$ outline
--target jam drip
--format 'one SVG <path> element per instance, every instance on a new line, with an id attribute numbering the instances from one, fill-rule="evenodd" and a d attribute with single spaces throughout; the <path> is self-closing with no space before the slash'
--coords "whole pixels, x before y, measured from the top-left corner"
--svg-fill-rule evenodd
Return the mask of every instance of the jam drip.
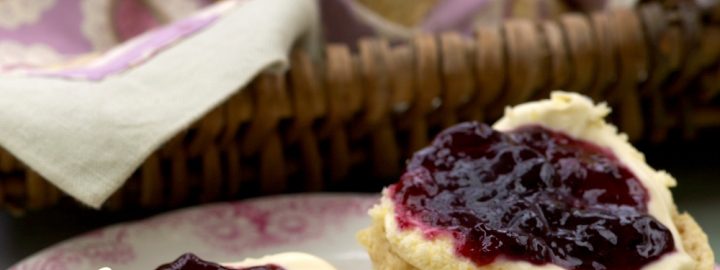
<path id="1" fill-rule="evenodd" d="M 407 165 L 407 170 L 399 182 L 390 187 L 390 196 L 394 199 L 398 223 L 401 229 L 420 228 L 430 240 L 438 235 L 449 235 L 455 239 L 456 253 L 473 261 L 477 266 L 487 265 L 498 259 L 526 261 L 538 265 L 552 263 L 567 269 L 640 269 L 645 265 L 674 250 L 674 241 L 669 230 L 647 212 L 648 193 L 639 180 L 608 150 L 538 126 L 528 126 L 506 133 L 500 133 L 483 124 L 475 123 L 462 123 L 441 133 L 430 146 L 417 152 Z"/>
<path id="2" fill-rule="evenodd" d="M 285 270 L 281 267 L 276 265 L 271 264 L 260 266 L 256 266 L 245 268 L 231 268 L 225 267 L 216 263 L 205 261 L 199 258 L 195 255 L 190 253 L 186 253 L 181 256 L 173 262 L 159 266 L 156 270 Z"/>

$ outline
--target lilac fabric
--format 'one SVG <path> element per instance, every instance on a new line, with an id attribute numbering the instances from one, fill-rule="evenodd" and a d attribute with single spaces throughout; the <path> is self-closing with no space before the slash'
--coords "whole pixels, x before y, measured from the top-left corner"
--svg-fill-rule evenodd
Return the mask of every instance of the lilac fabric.
<path id="1" fill-rule="evenodd" d="M 171 21 L 166 18 L 172 10 L 153 7 L 147 1 L 139 0 L 39 0 L 33 4 L 19 5 L 25 9 L 10 10 L 12 5 L 0 5 L 0 14 L 10 14 L 9 17 L 0 17 L 0 72 L 4 72 L 36 76 L 48 76 L 72 79 L 99 80 L 111 75 L 117 74 L 139 64 L 158 53 L 162 50 L 204 28 L 216 20 L 221 14 L 208 14 L 202 13 L 177 21 Z M 166 4 L 185 4 L 185 9 L 198 10 L 210 3 L 204 0 L 181 0 Z"/>
<path id="2" fill-rule="evenodd" d="M 350 3 L 353 0 L 319 0 L 323 25 L 323 29 L 326 40 L 330 42 L 343 43 L 351 44 L 356 42 L 358 38 L 375 35 L 375 31 L 371 26 L 364 22 L 354 13 Z"/>
<path id="3" fill-rule="evenodd" d="M 99 64 L 77 68 L 72 68 L 55 71 L 30 71 L 29 73 L 35 75 L 43 75 L 55 77 L 94 80 L 101 80 L 107 76 L 119 73 L 135 65 L 140 63 L 163 49 L 184 38 L 209 25 L 216 20 L 219 16 L 209 16 L 211 17 L 189 18 L 158 29 L 139 37 L 132 42 L 120 46 L 106 55 L 105 59 L 96 62 Z"/>
<path id="4" fill-rule="evenodd" d="M 440 1 L 436 7 L 432 10 L 426 19 L 422 24 L 422 29 L 433 32 L 453 30 L 464 32 L 468 32 L 472 31 L 473 22 L 476 16 L 483 8 L 487 8 L 491 3 L 487 0 L 447 0 L 443 1 Z"/>
<path id="5" fill-rule="evenodd" d="M 170 14 L 178 6 L 190 11 L 197 11 L 211 3 L 205 0 L 181 0 L 160 2 L 151 0 L 38 0 L 33 1 L 19 0 L 5 0 L 0 6 L 0 72 L 36 75 L 50 75 L 78 79 L 98 80 L 110 75 L 118 73 L 141 62 L 181 39 L 203 28 L 213 20 L 206 17 L 199 19 L 190 18 L 176 23 L 168 18 Z M 162 27 L 137 40 L 132 39 L 157 27 Z M 148 4 L 151 2 L 165 4 L 159 7 Z"/>
<path id="6" fill-rule="evenodd" d="M 0 42 L 7 41 L 15 41 L 22 44 L 33 44 L 37 43 L 46 44 L 62 54 L 73 55 L 90 52 L 92 48 L 90 41 L 83 35 L 81 26 L 83 18 L 80 0 L 62 0 L 57 2 L 54 6 L 43 12 L 36 21 L 30 22 L 14 27 L 6 27 L 0 26 Z M 38 11 L 19 11 L 29 13 Z"/>
<path id="7" fill-rule="evenodd" d="M 214 20 L 207 17 L 174 21 L 179 14 L 190 14 L 210 4 L 210 0 L 38 0 L 30 2 L 23 0 L 4 0 L 11 4 L 0 5 L 0 71 L 45 76 L 56 76 L 75 79 L 99 80 L 142 63 L 146 59 L 210 24 Z M 468 34 L 480 23 L 497 23 L 507 17 L 528 16 L 535 18 L 547 18 L 560 11 L 558 7 L 566 7 L 563 0 L 439 0 L 416 26 L 407 27 L 396 24 L 361 6 L 356 0 L 318 0 L 321 8 L 324 33 L 327 42 L 338 42 L 353 45 L 361 38 L 380 35 L 391 40 L 406 39 L 416 32 L 458 31 Z M 600 9 L 609 2 L 601 0 L 580 1 L 569 1 L 583 4 L 573 6 L 586 9 Z"/>
<path id="8" fill-rule="evenodd" d="M 143 33 L 149 29 L 161 25 L 160 19 L 153 13 L 154 12 L 141 2 L 133 0 L 119 0 L 116 5 L 113 11 L 113 16 L 116 18 L 131 18 L 133 19 L 116 20 L 115 25 L 115 30 L 120 41 L 124 41 L 130 39 Z"/>
<path id="9" fill-rule="evenodd" d="M 606 8 L 612 3 L 632 3 L 627 1 L 611 0 L 439 0 L 416 26 L 404 27 L 397 24 L 376 14 L 372 16 L 363 15 L 364 11 L 360 11 L 356 8 L 359 4 L 353 0 L 319 0 L 321 4 L 326 41 L 353 44 L 363 37 L 374 36 L 380 34 L 387 38 L 396 40 L 406 38 L 416 32 L 430 32 L 457 31 L 467 34 L 471 34 L 474 28 L 481 24 L 493 24 L 510 17 L 528 17 L 532 19 L 550 19 L 563 12 L 574 10 L 589 12 Z M 389 34 L 381 31 L 388 28 L 401 29 L 405 32 Z M 413 8 L 410 4 L 408 8 Z"/>

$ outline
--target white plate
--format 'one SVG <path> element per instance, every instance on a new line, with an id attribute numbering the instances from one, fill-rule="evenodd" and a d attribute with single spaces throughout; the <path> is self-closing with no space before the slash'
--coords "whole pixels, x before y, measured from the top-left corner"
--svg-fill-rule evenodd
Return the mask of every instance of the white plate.
<path id="1" fill-rule="evenodd" d="M 130 269 L 154 269 L 161 264 L 171 261 L 186 252 L 193 252 L 203 259 L 220 262 L 237 261 L 247 257 L 258 257 L 263 255 L 288 251 L 302 251 L 322 257 L 339 269 L 348 270 L 367 270 L 372 268 L 366 253 L 355 241 L 355 232 L 371 223 L 366 210 L 377 200 L 378 196 L 365 195 L 313 194 L 309 195 L 289 195 L 254 199 L 230 203 L 222 203 L 195 207 L 164 214 L 140 221 L 115 225 L 76 237 L 46 249 L 13 266 L 9 270 L 81 270 L 85 269 L 96 270 L 101 267 L 108 266 L 115 270 Z"/>

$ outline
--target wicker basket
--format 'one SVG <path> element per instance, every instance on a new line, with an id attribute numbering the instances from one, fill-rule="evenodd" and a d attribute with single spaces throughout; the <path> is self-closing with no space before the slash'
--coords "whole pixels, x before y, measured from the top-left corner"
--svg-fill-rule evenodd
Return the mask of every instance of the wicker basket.
<path id="1" fill-rule="evenodd" d="M 479 28 L 472 39 L 453 33 L 418 36 L 406 44 L 389 46 L 387 41 L 371 39 L 360 41 L 355 53 L 346 45 L 327 45 L 324 63 L 314 63 L 302 51 L 292 54 L 292 69 L 285 75 L 260 75 L 247 87 L 154 153 L 121 189 L 106 204 L 107 208 L 164 208 L 217 200 L 286 192 L 333 190 L 376 191 L 400 174 L 405 158 L 428 142 L 437 131 L 459 121 L 476 120 L 489 122 L 497 118 L 506 105 L 544 97 L 553 89 L 565 89 L 584 93 L 598 100 L 606 100 L 614 108 L 613 121 L 633 139 L 664 140 L 669 131 L 678 130 L 689 138 L 699 129 L 720 126 L 720 103 L 716 97 L 720 92 L 720 8 L 701 10 L 687 6 L 665 8 L 657 4 L 646 4 L 635 10 L 616 10 L 593 14 L 566 14 L 556 21 L 537 22 L 511 19 L 498 27 Z M 58 190 L 6 152 L 0 150 L 0 207 L 16 211 L 44 208 L 68 201 Z"/>

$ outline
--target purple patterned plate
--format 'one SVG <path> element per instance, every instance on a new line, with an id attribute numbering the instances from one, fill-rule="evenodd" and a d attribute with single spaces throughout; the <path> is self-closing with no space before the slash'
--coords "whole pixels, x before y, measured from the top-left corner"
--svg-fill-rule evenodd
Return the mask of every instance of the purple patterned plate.
<path id="1" fill-rule="evenodd" d="M 302 251 L 317 255 L 329 261 L 339 269 L 354 270 L 372 269 L 365 251 L 355 242 L 355 233 L 370 223 L 366 210 L 378 199 L 376 195 L 355 195 L 315 194 L 310 195 L 293 195 L 261 198 L 231 203 L 214 204 L 175 211 L 140 221 L 115 225 L 76 237 L 46 249 L 13 266 L 10 270 L 50 269 L 55 270 L 71 270 L 96 269 L 106 266 L 116 269 L 153 269 L 162 263 L 171 261 L 185 252 L 192 252 L 203 258 L 215 261 L 237 261 L 247 257 L 254 257 L 287 251 Z"/>

